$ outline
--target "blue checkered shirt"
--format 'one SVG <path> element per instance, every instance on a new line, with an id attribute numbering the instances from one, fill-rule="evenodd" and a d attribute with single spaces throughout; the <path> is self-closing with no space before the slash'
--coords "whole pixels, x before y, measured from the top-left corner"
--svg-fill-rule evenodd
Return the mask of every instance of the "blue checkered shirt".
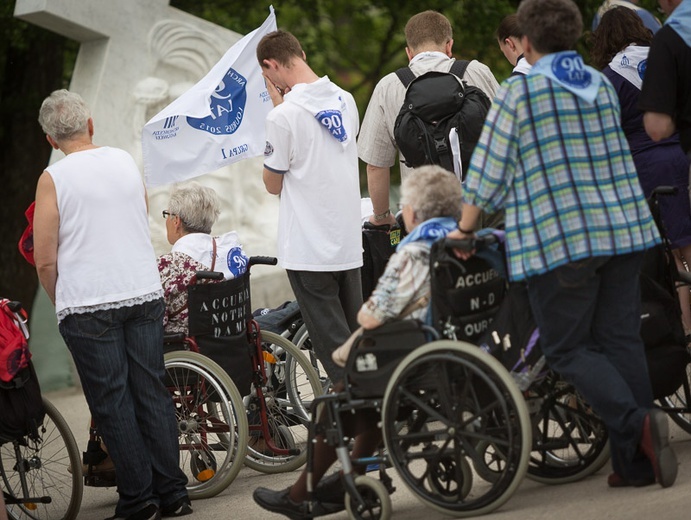
<path id="1" fill-rule="evenodd" d="M 544 273 L 565 264 L 589 257 L 624 254 L 644 250 L 660 242 L 660 237 L 641 189 L 628 144 L 620 125 L 620 109 L 616 92 L 608 80 L 604 79 L 594 104 L 590 105 L 542 75 L 513 76 L 502 84 L 489 112 L 478 144 L 472 157 L 464 187 L 464 201 L 490 212 L 505 207 L 507 261 L 510 279 L 516 281 Z"/>

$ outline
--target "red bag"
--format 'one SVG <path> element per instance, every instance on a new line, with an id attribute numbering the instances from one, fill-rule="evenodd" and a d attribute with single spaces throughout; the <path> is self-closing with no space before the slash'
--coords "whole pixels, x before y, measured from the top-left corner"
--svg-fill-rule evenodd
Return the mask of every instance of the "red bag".
<path id="1" fill-rule="evenodd" d="M 28 224 L 19 241 L 18 245 L 20 253 L 31 265 L 35 265 L 34 258 L 33 225 L 35 205 L 35 200 L 26 210 L 25 214 Z"/>
<path id="2" fill-rule="evenodd" d="M 29 334 L 26 324 L 27 320 L 27 313 L 16 303 L 6 299 L 0 299 L 0 381 L 8 383 L 23 369 L 28 367 L 31 356 L 27 341 Z M 12 303 L 17 304 L 15 308 Z"/>

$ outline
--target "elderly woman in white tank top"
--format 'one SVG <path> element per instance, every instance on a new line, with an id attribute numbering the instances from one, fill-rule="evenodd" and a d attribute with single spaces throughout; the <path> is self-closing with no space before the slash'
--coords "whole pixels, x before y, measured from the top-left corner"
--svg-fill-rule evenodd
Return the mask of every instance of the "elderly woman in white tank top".
<path id="1" fill-rule="evenodd" d="M 88 108 L 80 96 L 65 89 L 52 93 L 41 105 L 39 121 L 51 146 L 67 156 L 47 167 L 38 181 L 34 222 L 34 256 L 40 281 L 55 306 L 60 331 L 73 357 L 90 411 L 105 441 L 116 468 L 118 499 L 114 518 L 144 519 L 190 514 L 192 510 L 186 489 L 186 477 L 179 467 L 177 425 L 170 396 L 163 384 L 163 293 L 149 234 L 146 194 L 140 173 L 133 158 L 124 150 L 92 144 L 94 125 Z"/>

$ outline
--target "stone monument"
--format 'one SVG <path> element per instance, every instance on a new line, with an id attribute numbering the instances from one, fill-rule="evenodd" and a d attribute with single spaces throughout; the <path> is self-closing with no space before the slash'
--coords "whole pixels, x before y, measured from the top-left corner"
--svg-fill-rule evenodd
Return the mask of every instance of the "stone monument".
<path id="1" fill-rule="evenodd" d="M 16 0 L 14 16 L 80 42 L 80 46 L 69 89 L 80 94 L 91 108 L 95 126 L 94 143 L 122 148 L 134 155 L 142 171 L 141 129 L 150 118 L 204 76 L 241 35 L 169 6 L 169 0 Z M 240 162 L 194 179 L 216 190 L 222 202 L 222 213 L 212 232 L 219 234 L 231 230 L 238 231 L 247 255 L 274 255 L 276 251 L 276 236 L 278 213 L 278 198 L 265 192 L 262 180 L 262 158 L 256 158 Z M 274 306 L 293 298 L 285 273 L 277 268 L 260 266 L 254 270 L 252 287 L 253 307 Z M 158 255 L 170 250 L 161 213 L 166 207 L 171 186 L 163 186 L 148 190 L 152 241 Z M 41 290 L 34 313 L 46 313 L 45 320 L 50 320 L 48 313 L 54 312 Z M 53 151 L 51 163 L 63 157 L 62 152 Z"/>

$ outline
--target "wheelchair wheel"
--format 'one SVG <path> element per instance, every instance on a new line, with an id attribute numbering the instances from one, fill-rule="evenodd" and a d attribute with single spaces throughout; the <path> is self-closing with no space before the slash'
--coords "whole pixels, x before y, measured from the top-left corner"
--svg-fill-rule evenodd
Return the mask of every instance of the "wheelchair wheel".
<path id="1" fill-rule="evenodd" d="M 267 383 L 260 393 L 253 387 L 249 401 L 250 413 L 259 417 L 263 407 L 267 418 L 267 429 L 277 450 L 273 450 L 266 442 L 249 444 L 244 463 L 249 467 L 263 473 L 275 473 L 293 471 L 305 463 L 307 455 L 308 427 L 311 417 L 309 406 L 314 398 L 322 395 L 323 391 L 317 372 L 305 356 L 292 342 L 281 336 L 267 331 L 262 331 L 262 342 L 264 351 L 270 355 L 265 356 L 265 364 L 267 375 Z M 250 430 L 258 431 L 258 424 Z M 265 437 L 262 424 L 262 437 Z"/>
<path id="2" fill-rule="evenodd" d="M 560 379 L 557 375 L 550 373 L 545 379 L 534 384 L 525 395 L 530 410 L 533 427 L 533 448 L 528 469 L 528 478 L 546 484 L 558 484 L 578 481 L 596 472 L 606 464 L 610 455 L 607 430 L 604 424 L 571 385 Z"/>
<path id="3" fill-rule="evenodd" d="M 662 408 L 678 426 L 686 432 L 691 434 L 691 362 L 686 367 L 686 372 L 687 376 L 682 385 L 672 394 L 663 398 L 658 400 Z"/>
<path id="4" fill-rule="evenodd" d="M 510 375 L 497 360 L 468 343 L 443 340 L 424 345 L 412 352 L 401 361 L 390 380 L 384 397 L 383 412 L 383 438 L 392 463 L 407 488 L 427 505 L 446 514 L 463 517 L 485 514 L 503 505 L 516 490 L 527 470 L 531 444 L 530 418 L 524 399 Z M 477 467 L 486 463 L 485 459 L 488 449 L 502 454 L 494 462 L 492 479 L 467 479 L 468 464 Z M 412 415 L 407 428 L 399 432 L 389 425 Z"/>
<path id="5" fill-rule="evenodd" d="M 63 417 L 49 401 L 43 398 L 43 403 L 46 414 L 37 439 L 26 436 L 13 442 L 6 443 L 0 446 L 0 473 L 2 477 L 2 486 L 8 494 L 5 498 L 9 518 L 16 520 L 25 519 L 47 520 L 58 519 L 71 520 L 77 518 L 82 499 L 83 491 L 81 454 L 72 433 Z M 17 504 L 10 503 L 13 498 L 20 500 L 31 498 L 36 499 Z M 22 488 L 22 481 L 26 482 L 26 495 Z"/>
<path id="6" fill-rule="evenodd" d="M 314 353 L 308 331 L 306 325 L 303 324 L 296 332 L 291 340 L 309 360 L 317 372 L 323 389 L 325 393 L 331 385 L 331 381 L 327 374 L 325 369 Z"/>
<path id="7" fill-rule="evenodd" d="M 213 497 L 227 488 L 235 478 L 242 467 L 247 447 L 248 437 L 247 419 L 242 399 L 238 390 L 226 372 L 212 360 L 198 353 L 185 351 L 175 351 L 165 354 L 166 384 L 172 396 L 175 407 L 180 447 L 180 466 L 188 479 L 187 490 L 191 499 Z"/>
<path id="8" fill-rule="evenodd" d="M 346 494 L 345 500 L 346 510 L 350 519 L 359 520 L 387 520 L 391 517 L 392 509 L 391 499 L 387 490 L 382 482 L 373 478 L 365 476 L 356 476 L 354 483 L 363 503 L 359 504 L 357 498 Z"/>

